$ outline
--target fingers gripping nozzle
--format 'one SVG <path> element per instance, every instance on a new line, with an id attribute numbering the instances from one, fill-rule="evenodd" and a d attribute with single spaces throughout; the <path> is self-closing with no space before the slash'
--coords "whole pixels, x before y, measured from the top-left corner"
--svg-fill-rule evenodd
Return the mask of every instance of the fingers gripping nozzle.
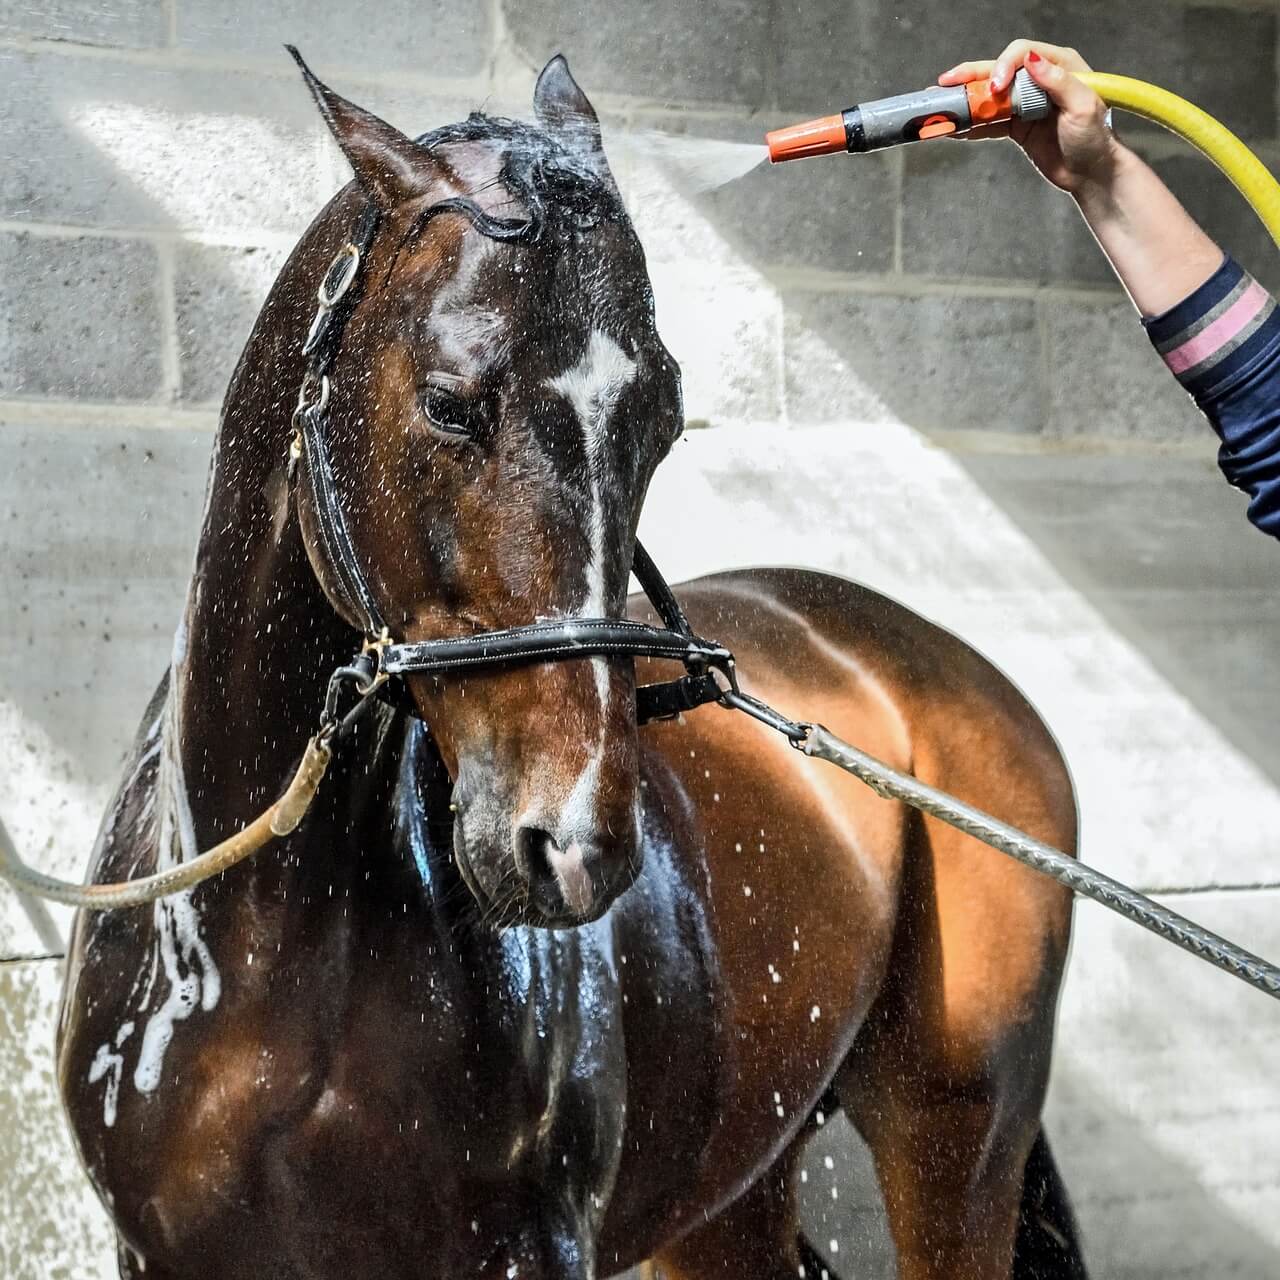
<path id="1" fill-rule="evenodd" d="M 931 138 L 966 132 L 972 128 L 1017 118 L 1033 121 L 1047 116 L 1051 107 L 1047 96 L 1023 68 L 1008 88 L 996 93 L 988 79 L 954 87 L 933 86 L 916 92 L 860 104 L 842 112 L 770 132 L 765 137 L 772 163 L 843 151 L 864 152 Z"/>

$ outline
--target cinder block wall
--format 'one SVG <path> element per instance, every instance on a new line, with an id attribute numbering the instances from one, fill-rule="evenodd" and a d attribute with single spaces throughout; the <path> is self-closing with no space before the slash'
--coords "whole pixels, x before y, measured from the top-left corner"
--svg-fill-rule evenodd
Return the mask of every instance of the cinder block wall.
<path id="1" fill-rule="evenodd" d="M 602 112 L 614 166 L 649 253 L 663 332 L 684 367 L 694 438 L 661 474 L 651 538 L 673 575 L 751 559 L 805 561 L 871 580 L 972 638 L 1021 680 L 1063 739 L 1081 787 L 1086 835 L 1120 858 L 1107 869 L 1180 894 L 1180 905 L 1265 952 L 1279 946 L 1275 891 L 1222 892 L 1222 885 L 1273 885 L 1278 752 L 1257 707 L 1274 705 L 1275 573 L 1260 541 L 1220 542 L 1242 519 L 1210 471 L 1214 441 L 1158 363 L 1073 209 L 1005 145 L 944 144 L 761 170 L 718 192 L 696 195 L 636 141 L 648 129 L 719 140 L 756 140 L 767 127 L 923 83 L 947 65 L 1029 32 L 1077 45 L 1099 66 L 1179 88 L 1277 159 L 1277 12 L 1275 3 L 1150 0 L 909 6 L 874 0 L 655 0 L 647 4 L 389 0 L 372 10 L 324 2 L 223 0 L 0 0 L 0 815 L 25 853 L 58 874 L 79 876 L 122 752 L 164 660 L 185 583 L 218 401 L 269 282 L 304 225 L 347 175 L 280 45 L 291 39 L 334 86 L 411 132 L 479 108 L 523 114 L 537 66 L 561 48 Z M 1085 914 L 1064 1010 L 1051 1119 L 1101 1276 L 1270 1275 L 1280 1270 L 1280 1184 L 1266 1017 L 1249 995 Z M 60 1128 L 49 1069 L 57 970 L 12 899 L 0 890 L 0 1074 L 18 1087 L 0 1091 L 0 1276 L 86 1280 L 108 1274 L 109 1239 Z M 1126 121 L 1121 126 L 1222 241 L 1269 284 L 1280 283 L 1273 247 L 1229 186 L 1173 139 Z M 885 1259 L 883 1230 L 863 1171 L 858 1194 L 809 1208 L 857 1257 Z M 1112 571 L 1097 532 L 1128 536 L 1132 567 L 1111 592 L 1084 600 L 1073 588 Z M 1244 707 L 1221 733 L 1196 710 L 1230 687 Z M 1194 679 L 1165 681 L 1182 649 L 1206 656 Z M 1241 693 L 1236 668 L 1270 677 Z M 841 1170 L 856 1149 L 843 1139 L 832 1149 Z M 922 450 L 900 423 L 945 447 Z"/>
<path id="2" fill-rule="evenodd" d="M 291 38 L 341 87 L 411 132 L 475 106 L 523 110 L 534 67 L 562 48 L 616 135 L 630 126 L 753 141 L 773 124 L 920 84 L 958 57 L 994 51 L 1008 35 L 1030 31 L 1080 46 L 1098 66 L 1148 77 L 1199 101 L 1271 157 L 1276 142 L 1276 11 L 1274 3 L 1076 2 L 1053 6 L 979 2 L 946 8 L 856 0 L 803 4 L 790 0 L 665 0 L 643 5 L 520 0 L 475 5 L 382 3 L 373 22 L 326 4 L 119 0 L 112 4 L 10 0 L 0 10 L 0 77 L 7 107 L 0 181 L 0 333 L 0 397 L 56 403 L 74 419 L 86 404 L 139 405 L 150 415 L 214 408 L 264 288 L 297 233 L 342 175 L 280 43 Z M 650 247 L 666 326 L 692 374 L 691 415 L 702 420 L 824 421 L 876 400 L 883 412 L 926 429 L 1014 432 L 1035 437 L 1192 438 L 1202 428 L 1142 343 L 1124 300 L 1070 202 L 1038 180 L 1011 146 L 945 144 L 761 170 L 722 191 L 687 202 L 721 234 L 720 261 L 695 260 L 669 202 L 632 187 L 638 223 Z M 1234 191 L 1172 137 L 1126 120 L 1122 127 L 1215 233 L 1268 282 L 1280 277 L 1269 241 Z M 708 355 L 705 334 L 736 311 L 736 328 Z M 842 355 L 834 375 L 812 335 Z M 631 160 L 616 161 L 625 186 Z"/>

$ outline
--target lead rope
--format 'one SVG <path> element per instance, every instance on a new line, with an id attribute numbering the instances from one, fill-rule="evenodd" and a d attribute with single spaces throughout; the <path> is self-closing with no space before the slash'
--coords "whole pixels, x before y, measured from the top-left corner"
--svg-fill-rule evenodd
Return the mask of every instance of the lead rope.
<path id="1" fill-rule="evenodd" d="M 722 707 L 743 712 L 784 735 L 792 745 L 811 758 L 825 760 L 862 781 L 883 798 L 899 801 L 950 825 L 1061 884 L 1074 893 L 1098 903 L 1273 998 L 1280 999 L 1280 968 L 1071 856 L 970 805 L 889 766 L 816 724 L 794 721 L 736 687 L 736 680 L 720 697 Z M 80 885 L 50 877 L 23 864 L 10 845 L 0 840 L 0 875 L 22 893 L 92 910 L 120 909 L 145 904 L 192 887 L 238 863 L 275 839 L 293 832 L 306 815 L 332 757 L 332 740 L 344 736 L 371 704 L 385 676 L 377 672 L 368 653 L 364 663 L 338 669 L 331 681 L 322 728 L 311 740 L 290 785 L 280 799 L 238 833 L 190 861 L 145 877 L 120 883 Z M 344 717 L 337 719 L 336 705 L 342 686 L 353 681 L 360 699 Z"/>
<path id="2" fill-rule="evenodd" d="M 883 798 L 897 800 L 936 818 L 1064 885 L 1076 894 L 1096 902 L 1275 999 L 1280 999 L 1280 968 L 1069 855 L 944 792 L 896 770 L 832 734 L 820 724 L 795 725 L 802 735 L 791 739 L 794 746 L 812 758 L 824 760 L 858 778 Z"/>
<path id="3" fill-rule="evenodd" d="M 241 862 L 273 840 L 293 832 L 307 812 L 331 759 L 331 749 L 317 736 L 311 739 L 291 783 L 279 800 L 234 835 L 191 860 L 153 874 L 123 882 L 100 884 L 77 884 L 51 877 L 24 864 L 8 842 L 0 840 L 0 875 L 21 893 L 83 909 L 114 910 L 144 905 L 191 888 Z"/>
<path id="4" fill-rule="evenodd" d="M 1280 968 L 1067 854 L 919 779 L 901 772 L 836 736 L 820 724 L 791 721 L 764 703 L 734 688 L 726 691 L 721 704 L 742 711 L 786 736 L 792 746 L 811 758 L 823 760 L 856 777 L 883 798 L 898 801 L 936 818 L 1065 886 L 1074 893 L 1102 905 L 1269 996 L 1280 1000 Z"/>
<path id="5" fill-rule="evenodd" d="M 274 840 L 292 833 L 307 815 L 336 749 L 371 706 L 387 677 L 377 672 L 373 650 L 368 651 L 334 672 L 329 683 L 319 729 L 308 741 L 301 761 L 281 797 L 232 836 L 190 860 L 143 877 L 120 882 L 79 884 L 49 876 L 22 862 L 11 842 L 0 838 L 0 876 L 20 894 L 90 910 L 116 910 L 140 906 L 192 888 L 248 858 Z M 339 705 L 346 687 L 354 687 L 357 697 L 350 709 L 339 715 Z"/>

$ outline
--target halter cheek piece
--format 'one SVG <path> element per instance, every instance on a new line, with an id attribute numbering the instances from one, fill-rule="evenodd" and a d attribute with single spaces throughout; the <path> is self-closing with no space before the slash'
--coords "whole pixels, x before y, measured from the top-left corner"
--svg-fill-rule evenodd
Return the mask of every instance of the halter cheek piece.
<path id="1" fill-rule="evenodd" d="M 362 266 L 378 229 L 378 211 L 371 203 L 363 209 L 350 239 L 333 259 L 318 288 L 318 310 L 303 348 L 309 362 L 293 418 L 295 433 L 290 449 L 290 476 L 303 461 L 326 559 L 343 604 L 362 624 L 367 638 L 362 653 L 335 672 L 330 682 L 324 722 L 330 736 L 350 726 L 376 693 L 414 710 L 399 678 L 413 674 L 443 674 L 521 664 L 602 656 L 670 659 L 685 664 L 685 676 L 637 688 L 637 722 L 668 718 L 713 701 L 743 709 L 779 727 L 792 725 L 738 690 L 732 652 L 695 634 L 657 566 L 637 541 L 632 570 L 666 629 L 625 619 L 569 618 L 458 637 L 405 643 L 394 642 L 354 549 L 337 490 L 324 428 L 330 393 L 329 376 L 345 324 L 358 300 Z M 360 699 L 352 710 L 339 718 L 343 687 L 352 683 Z"/>

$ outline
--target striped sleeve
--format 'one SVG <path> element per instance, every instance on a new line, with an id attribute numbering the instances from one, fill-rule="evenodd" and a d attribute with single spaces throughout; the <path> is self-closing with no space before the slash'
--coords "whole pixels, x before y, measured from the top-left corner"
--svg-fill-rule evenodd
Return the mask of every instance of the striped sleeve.
<path id="1" fill-rule="evenodd" d="M 1198 402 L 1220 394 L 1280 344 L 1280 311 L 1271 295 L 1227 255 L 1218 271 L 1188 298 L 1158 317 L 1143 319 L 1150 339 L 1171 371 Z"/>
<path id="2" fill-rule="evenodd" d="M 1219 464 L 1228 481 L 1250 495 L 1249 519 L 1263 531 L 1280 538 L 1280 310 L 1272 296 L 1228 255 L 1211 279 L 1168 312 L 1143 321 L 1152 343 L 1174 375 L 1195 400 L 1220 437 Z"/>

